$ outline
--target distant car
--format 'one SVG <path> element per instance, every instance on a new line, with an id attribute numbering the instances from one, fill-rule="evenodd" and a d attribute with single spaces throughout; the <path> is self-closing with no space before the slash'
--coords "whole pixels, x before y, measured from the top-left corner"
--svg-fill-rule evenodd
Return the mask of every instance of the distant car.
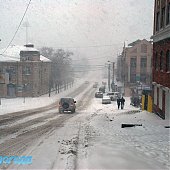
<path id="1" fill-rule="evenodd" d="M 109 96 L 103 96 L 102 100 L 102 104 L 111 104 L 111 100 Z"/>
<path id="2" fill-rule="evenodd" d="M 93 84 L 93 88 L 97 88 L 98 85 L 97 84 Z"/>
<path id="3" fill-rule="evenodd" d="M 111 101 L 116 101 L 120 95 L 120 93 L 118 92 L 108 92 L 107 95 L 108 96 L 110 97 Z"/>
<path id="4" fill-rule="evenodd" d="M 96 92 L 95 95 L 96 98 L 103 98 L 103 93 L 99 91 L 100 92 Z"/>
<path id="5" fill-rule="evenodd" d="M 61 98 L 59 102 L 59 113 L 69 112 L 74 113 L 76 109 L 76 104 L 75 106 L 76 101 L 74 101 L 74 99 L 70 97 L 65 97 L 67 98 Z"/>
<path id="6" fill-rule="evenodd" d="M 85 81 L 85 84 L 89 84 L 89 81 Z"/>

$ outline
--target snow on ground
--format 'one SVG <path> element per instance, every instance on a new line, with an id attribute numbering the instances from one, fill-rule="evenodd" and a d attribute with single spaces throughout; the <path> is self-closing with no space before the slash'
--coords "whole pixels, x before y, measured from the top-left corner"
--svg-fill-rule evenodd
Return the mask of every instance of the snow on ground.
<path id="1" fill-rule="evenodd" d="M 170 168 L 169 157 L 170 146 L 169 135 L 169 129 L 164 128 L 165 125 L 169 125 L 169 121 L 160 119 L 159 117 L 152 113 L 149 113 L 145 111 L 141 112 L 135 111 L 133 107 L 129 105 L 130 101 L 126 97 L 126 105 L 124 110 L 117 110 L 116 103 L 110 107 L 109 105 L 103 106 L 98 101 L 94 101 L 91 107 L 91 111 L 95 110 L 92 115 L 92 119 L 89 119 L 89 124 L 88 124 L 90 136 L 88 142 L 88 147 L 86 155 L 88 155 L 83 158 L 82 154 L 80 153 L 79 157 L 81 157 L 78 162 L 78 168 L 85 169 L 83 168 L 92 169 L 166 169 Z M 125 128 L 121 128 L 121 123 L 129 123 L 142 124 L 142 126 L 131 127 Z"/>
<path id="2" fill-rule="evenodd" d="M 112 102 L 112 104 L 104 105 L 101 104 L 101 99 L 94 98 L 88 108 L 83 110 L 70 119 L 50 134 L 41 139 L 37 145 L 32 147 L 26 154 L 33 156 L 33 163 L 30 165 L 24 165 L 24 168 L 33 169 L 117 169 L 170 169 L 169 158 L 169 129 L 163 127 L 169 124 L 168 120 L 163 120 L 154 114 L 145 111 L 141 112 L 137 109 L 129 105 L 130 103 L 130 99 L 126 98 L 125 110 L 117 110 L 116 102 Z M 131 123 L 142 124 L 142 126 L 124 128 L 120 128 L 122 123 Z M 23 165 L 21 165 L 18 169 L 23 169 Z"/>
<path id="3" fill-rule="evenodd" d="M 126 98 L 125 107 L 123 110 L 118 110 L 117 107 L 116 102 L 112 102 L 112 104 L 102 105 L 101 99 L 93 98 L 89 107 L 78 111 L 76 115 L 70 119 L 51 133 L 39 139 L 39 142 L 23 154 L 33 156 L 33 163 L 30 165 L 24 165 L 24 169 L 83 169 L 169 169 L 170 167 L 169 153 L 170 149 L 169 128 L 165 128 L 164 126 L 169 125 L 169 120 L 163 120 L 156 115 L 145 111 L 140 112 L 138 108 L 130 107 L 130 98 Z M 24 98 L 6 99 L 2 99 L 2 105 L 0 105 L 0 115 L 13 112 L 41 107 L 48 105 L 54 102 L 62 96 L 66 95 L 73 91 L 82 84 L 85 80 L 79 80 L 74 87 L 70 88 L 66 91 L 57 94 L 53 93 L 49 98 L 48 94 L 37 98 L 26 98 L 24 103 Z M 121 128 L 122 123 L 130 123 L 141 124 L 142 126 L 129 127 L 125 128 Z M 76 100 L 79 101 L 91 87 L 90 85 L 82 94 L 76 96 Z M 23 169 L 23 165 L 22 165 L 16 168 Z M 32 116 L 30 120 L 36 117 Z"/>
<path id="4" fill-rule="evenodd" d="M 1 98 L 0 113 L 0 115 L 7 114 L 5 113 L 10 113 L 24 110 L 33 109 L 46 106 L 55 102 L 56 101 L 61 97 L 65 96 L 72 92 L 81 85 L 83 84 L 86 79 L 88 80 L 90 76 L 88 75 L 83 79 L 75 80 L 74 86 L 70 88 L 70 87 L 65 91 L 63 91 L 58 94 L 57 94 L 54 92 L 52 92 L 50 97 L 49 98 L 49 94 L 44 95 L 39 97 L 27 97 L 24 99 L 23 97 L 17 98 L 5 99 L 7 98 Z"/>

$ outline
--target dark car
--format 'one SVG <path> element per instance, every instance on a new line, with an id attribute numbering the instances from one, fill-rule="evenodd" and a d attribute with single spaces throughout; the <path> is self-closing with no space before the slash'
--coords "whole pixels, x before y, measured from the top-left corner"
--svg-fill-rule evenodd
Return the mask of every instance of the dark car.
<path id="1" fill-rule="evenodd" d="M 96 92 L 95 95 L 96 98 L 103 98 L 103 92 L 99 91 L 100 92 Z"/>
<path id="2" fill-rule="evenodd" d="M 69 112 L 74 113 L 76 109 L 76 104 L 75 106 L 76 101 L 74 101 L 74 99 L 70 97 L 66 97 L 68 98 L 61 98 L 59 102 L 59 113 Z"/>

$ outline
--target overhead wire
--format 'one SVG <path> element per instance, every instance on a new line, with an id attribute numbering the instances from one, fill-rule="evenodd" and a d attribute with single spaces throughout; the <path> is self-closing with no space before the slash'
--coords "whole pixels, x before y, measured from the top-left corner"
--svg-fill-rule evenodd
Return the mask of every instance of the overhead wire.
<path id="1" fill-rule="evenodd" d="M 16 30 L 11 40 L 5 49 L 0 55 L 3 55 L 7 50 L 13 41 L 21 25 L 28 10 L 29 6 L 31 2 L 31 0 L 29 0 L 29 2 L 22 17 Z"/>

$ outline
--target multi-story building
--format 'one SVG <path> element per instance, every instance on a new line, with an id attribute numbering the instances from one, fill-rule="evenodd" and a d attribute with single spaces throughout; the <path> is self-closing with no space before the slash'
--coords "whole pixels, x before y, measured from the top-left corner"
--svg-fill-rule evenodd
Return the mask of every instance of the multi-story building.
<path id="1" fill-rule="evenodd" d="M 119 56 L 118 63 L 121 67 L 119 68 L 118 66 L 117 71 L 117 72 L 121 72 L 119 74 L 119 78 L 124 84 L 124 95 L 126 96 L 130 96 L 132 95 L 132 91 L 140 82 L 140 86 L 151 86 L 151 77 L 152 73 L 151 65 L 152 51 L 152 47 L 153 47 L 151 42 L 144 39 L 142 40 L 138 40 L 134 42 L 129 44 L 128 47 L 126 47 L 124 46 L 122 54 Z"/>
<path id="2" fill-rule="evenodd" d="M 3 50 L 2 49 L 2 54 L 0 56 L 0 96 L 3 97 L 19 97 L 28 96 L 33 97 L 48 93 L 49 89 L 50 76 L 51 72 L 51 61 L 43 56 L 42 56 L 38 50 L 34 48 L 34 46 L 30 44 L 31 45 L 21 46 L 10 46 L 3 54 Z"/>
<path id="3" fill-rule="evenodd" d="M 154 22 L 153 43 L 153 93 L 153 106 L 154 112 L 160 116 L 164 119 L 166 118 L 170 118 L 170 0 L 155 0 L 154 18 Z"/>

